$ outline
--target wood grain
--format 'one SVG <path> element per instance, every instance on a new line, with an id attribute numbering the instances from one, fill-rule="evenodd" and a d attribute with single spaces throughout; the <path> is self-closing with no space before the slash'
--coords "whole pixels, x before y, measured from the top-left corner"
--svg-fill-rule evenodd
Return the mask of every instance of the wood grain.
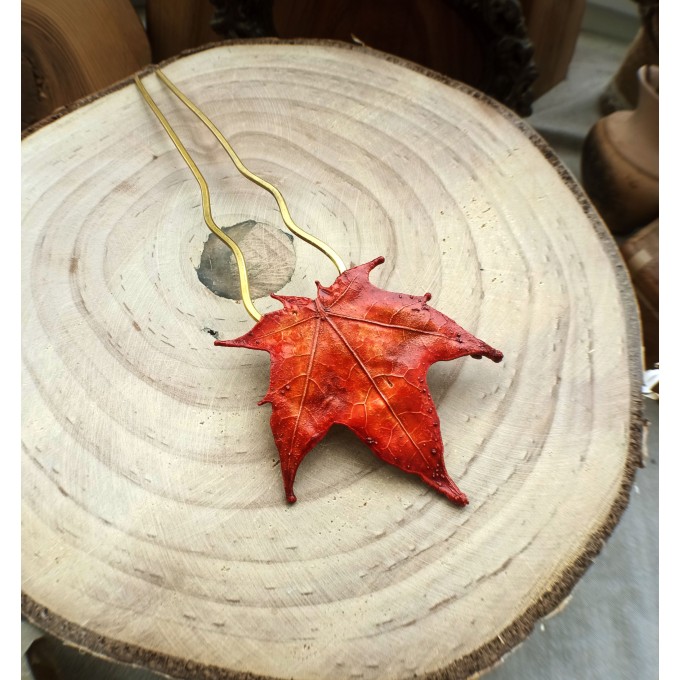
<path id="1" fill-rule="evenodd" d="M 531 89 L 536 100 L 566 78 L 574 53 L 581 27 L 585 10 L 586 0 L 520 0 L 527 25 L 527 30 L 534 47 L 534 56 L 539 76 Z"/>
<path id="2" fill-rule="evenodd" d="M 79 0 L 21 0 L 22 113 L 22 129 L 48 115 L 59 107 L 69 105 L 80 98 L 102 89 L 144 67 L 151 61 L 151 50 L 143 27 L 129 0 L 92 0 L 84 3 Z"/>
<path id="3" fill-rule="evenodd" d="M 208 230 L 202 225 L 198 186 L 132 83 L 110 92 L 33 132 L 23 143 L 23 381 L 22 527 L 23 611 L 31 621 L 83 648 L 180 677 L 250 677 L 339 678 L 467 677 L 493 664 L 563 600 L 602 545 L 626 505 L 634 469 L 640 459 L 640 332 L 629 280 L 615 246 L 582 193 L 542 140 L 510 112 L 475 91 L 382 53 L 332 43 L 230 43 L 182 57 L 163 69 L 220 127 L 250 169 L 280 186 L 298 223 L 334 246 L 349 264 L 386 256 L 373 281 L 390 290 L 433 293 L 432 305 L 505 353 L 501 365 L 465 359 L 434 365 L 427 377 L 439 414 L 448 470 L 469 495 L 471 505 L 461 510 L 407 475 L 378 461 L 348 432 L 334 429 L 300 467 L 295 488 L 301 501 L 285 505 L 267 407 L 255 406 L 269 384 L 266 355 L 213 347 L 212 329 L 223 338 L 237 337 L 252 325 L 239 301 L 216 296 L 196 275 Z M 273 198 L 238 175 L 212 138 L 152 75 L 144 80 L 212 184 L 215 220 L 224 227 L 254 221 L 273 230 L 283 229 Z M 315 278 L 330 284 L 334 267 L 312 248 L 295 240 L 293 274 L 278 293 L 311 296 Z M 275 300 L 258 299 L 262 312 L 279 307 Z"/>
<path id="4" fill-rule="evenodd" d="M 220 36 L 211 29 L 211 21 L 215 13 L 215 7 L 207 0 L 146 0 L 146 25 L 154 61 L 158 62 L 178 54 L 182 51 L 207 43 L 220 40 Z"/>
<path id="5" fill-rule="evenodd" d="M 272 12 L 277 35 L 284 38 L 298 37 L 327 38 L 352 42 L 354 36 L 368 46 L 402 57 L 449 75 L 477 87 L 491 84 L 483 80 L 489 66 L 485 64 L 485 45 L 481 43 L 472 26 L 445 2 L 426 0 L 397 0 L 366 3 L 359 0 L 274 0 Z"/>

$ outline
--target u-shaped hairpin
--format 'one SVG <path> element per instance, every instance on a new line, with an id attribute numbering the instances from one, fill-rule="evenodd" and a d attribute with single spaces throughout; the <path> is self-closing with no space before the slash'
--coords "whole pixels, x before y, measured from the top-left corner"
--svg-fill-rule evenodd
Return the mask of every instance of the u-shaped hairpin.
<path id="1" fill-rule="evenodd" d="M 291 216 L 284 198 L 278 188 L 247 169 L 229 143 L 212 121 L 187 97 L 173 84 L 161 70 L 157 69 L 155 73 L 168 88 L 204 123 L 217 139 L 241 174 L 273 195 L 277 203 L 285 224 L 292 233 L 320 250 L 332 261 L 341 274 L 346 268 L 342 260 L 332 248 L 296 225 Z M 144 86 L 139 77 L 135 76 L 135 82 L 147 103 L 153 111 L 194 175 L 201 189 L 203 216 L 205 222 L 212 232 L 232 250 L 238 267 L 240 286 L 244 305 L 248 313 L 256 322 L 262 318 L 251 299 L 245 260 L 239 246 L 217 226 L 212 216 L 209 188 L 205 179 L 183 144 Z"/>

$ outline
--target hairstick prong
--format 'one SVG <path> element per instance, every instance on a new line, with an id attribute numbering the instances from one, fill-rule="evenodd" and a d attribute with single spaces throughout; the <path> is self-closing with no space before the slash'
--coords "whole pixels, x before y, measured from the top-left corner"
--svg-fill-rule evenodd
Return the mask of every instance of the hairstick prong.
<path id="1" fill-rule="evenodd" d="M 262 317 L 253 304 L 250 292 L 245 261 L 242 251 L 233 239 L 220 230 L 212 216 L 209 188 L 205 179 L 190 155 L 179 138 L 142 83 L 139 77 L 135 76 L 134 80 L 145 100 L 156 116 L 191 170 L 200 186 L 202 202 L 203 217 L 206 224 L 214 234 L 224 242 L 232 251 L 236 260 L 238 270 L 242 299 L 247 312 L 255 321 L 259 321 Z"/>
<path id="2" fill-rule="evenodd" d="M 254 183 L 268 191 L 276 200 L 283 220 L 286 226 L 292 233 L 324 253 L 334 264 L 340 274 L 346 269 L 341 257 L 327 244 L 300 228 L 293 220 L 284 198 L 279 189 L 267 181 L 248 170 L 242 162 L 231 145 L 205 113 L 180 91 L 160 69 L 156 69 L 155 73 L 168 88 L 204 123 L 213 134 L 227 153 L 240 173 Z"/>

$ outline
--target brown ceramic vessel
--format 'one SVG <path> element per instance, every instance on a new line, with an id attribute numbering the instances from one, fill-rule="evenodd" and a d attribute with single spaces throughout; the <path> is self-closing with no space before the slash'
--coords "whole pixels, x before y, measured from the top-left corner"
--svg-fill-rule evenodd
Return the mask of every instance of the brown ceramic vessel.
<path id="1" fill-rule="evenodd" d="M 616 234 L 626 234 L 649 223 L 658 217 L 659 192 L 658 188 L 659 126 L 659 66 L 643 66 L 638 71 L 639 95 L 637 108 L 631 111 L 620 111 L 600 119 L 590 131 L 584 143 L 581 166 L 583 186 L 611 231 Z"/>

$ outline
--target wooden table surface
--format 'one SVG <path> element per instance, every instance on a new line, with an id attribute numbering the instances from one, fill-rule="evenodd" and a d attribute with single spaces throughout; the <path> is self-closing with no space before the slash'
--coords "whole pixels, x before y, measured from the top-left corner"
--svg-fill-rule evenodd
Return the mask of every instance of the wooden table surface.
<path id="1" fill-rule="evenodd" d="M 184 677 L 283 677 L 402 677 L 443 672 L 459 678 L 489 666 L 527 635 L 535 621 L 559 605 L 600 548 L 624 508 L 640 453 L 639 330 L 629 283 L 615 246 L 571 177 L 538 136 L 509 112 L 468 89 L 369 50 L 322 44 L 239 44 L 187 55 L 163 68 L 216 122 L 252 169 L 280 185 L 297 219 L 356 264 L 383 254 L 388 261 L 374 281 L 389 290 L 433 293 L 433 305 L 506 353 L 501 366 L 464 359 L 434 366 L 427 378 L 440 414 L 448 467 L 472 500 L 463 511 L 375 458 L 347 432 L 332 432 L 299 471 L 296 507 L 284 504 L 266 410 L 255 406 L 266 390 L 267 358 L 213 349 L 211 331 L 234 338 L 250 323 L 238 301 L 219 297 L 196 276 L 207 232 L 201 223 L 197 185 L 131 83 L 100 97 L 34 132 L 24 140 L 23 315 L 24 328 L 23 601 L 25 616 L 52 633 L 100 654 Z M 237 175 L 203 129 L 148 75 L 146 81 L 215 186 L 216 215 L 225 226 L 251 222 L 279 240 L 281 227 L 272 199 Z M 315 251 L 296 242 L 280 290 L 287 294 L 310 295 L 312 280 L 332 281 L 332 270 Z M 261 300 L 264 312 L 278 303 Z"/>

